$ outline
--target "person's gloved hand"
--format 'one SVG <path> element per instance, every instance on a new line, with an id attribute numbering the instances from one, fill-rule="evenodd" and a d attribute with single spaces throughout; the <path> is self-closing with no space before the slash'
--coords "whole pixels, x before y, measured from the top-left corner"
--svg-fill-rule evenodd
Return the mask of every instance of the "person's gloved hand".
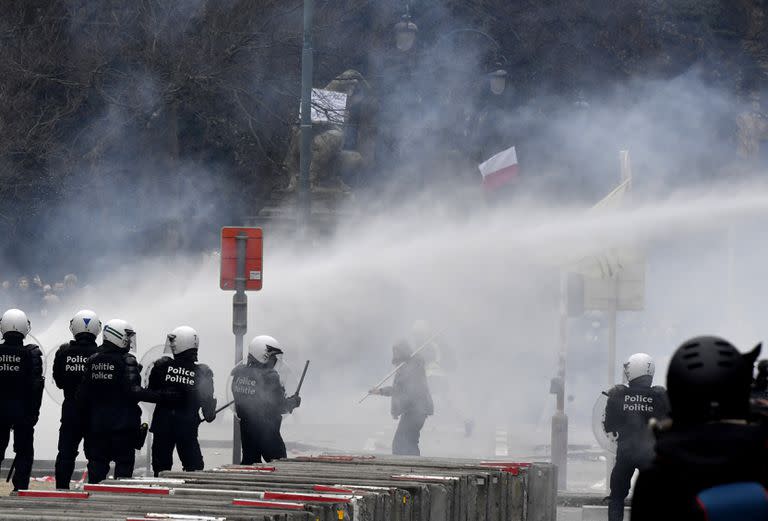
<path id="1" fill-rule="evenodd" d="M 399 415 L 397 414 L 392 414 L 392 416 L 393 420 L 397 420 L 399 419 Z"/>
<path id="2" fill-rule="evenodd" d="M 373 388 L 368 391 L 369 396 L 370 395 L 381 395 L 382 393 L 380 389 L 378 388 Z"/>
<path id="3" fill-rule="evenodd" d="M 292 412 L 294 409 L 299 407 L 301 403 L 301 397 L 297 395 L 295 395 L 288 398 L 287 399 L 287 407 L 289 412 Z"/>
<path id="4" fill-rule="evenodd" d="M 209 407 L 203 409 L 204 420 L 209 423 L 213 422 L 216 418 L 216 408 L 218 403 L 216 398 L 213 398 Z"/>

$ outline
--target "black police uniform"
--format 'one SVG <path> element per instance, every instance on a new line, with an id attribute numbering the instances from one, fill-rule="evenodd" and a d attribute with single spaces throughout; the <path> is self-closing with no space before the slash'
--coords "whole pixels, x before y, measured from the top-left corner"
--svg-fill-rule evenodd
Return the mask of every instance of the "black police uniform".
<path id="1" fill-rule="evenodd" d="M 89 358 L 98 351 L 98 347 L 95 336 L 89 333 L 79 333 L 76 339 L 61 345 L 55 355 L 53 367 L 53 378 L 58 388 L 62 389 L 64 393 L 58 444 L 58 452 L 55 465 L 56 489 L 68 489 L 74 469 L 79 446 L 84 437 L 84 426 L 76 399 L 76 393 L 85 373 L 85 368 Z"/>
<path id="2" fill-rule="evenodd" d="M 432 397 L 428 386 L 424 361 L 419 355 L 408 359 L 395 375 L 392 386 L 380 389 L 380 393 L 385 396 L 391 396 L 391 413 L 394 418 L 399 418 L 399 422 L 393 439 L 392 448 L 393 455 L 399 455 L 420 456 L 419 446 L 420 432 L 424 425 L 427 417 L 434 414 L 434 406 Z M 404 352 L 403 358 L 407 357 Z"/>
<path id="3" fill-rule="evenodd" d="M 198 430 L 200 419 L 198 411 L 202 409 L 204 419 L 209 422 L 215 420 L 216 399 L 214 398 L 213 373 L 207 365 L 197 363 L 197 349 L 192 349 L 176 354 L 174 358 L 164 357 L 157 361 L 150 372 L 149 389 L 153 391 L 171 390 L 179 394 L 179 401 L 176 405 L 160 404 L 155 408 L 150 431 L 154 434 L 152 449 L 152 466 L 156 477 L 161 472 L 172 468 L 174 447 L 176 448 L 184 470 L 189 471 L 203 470 L 204 464 L 198 440 Z"/>
<path id="4" fill-rule="evenodd" d="M 20 333 L 10 332 L 4 336 L 4 340 L 0 347 L 0 444 L 3 460 L 9 441 L 11 428 L 14 432 L 15 472 L 12 479 L 14 490 L 28 489 L 34 455 L 34 427 L 38 420 L 44 384 L 42 353 L 39 347 L 31 344 L 24 346 L 24 338 Z"/>
<path id="5" fill-rule="evenodd" d="M 654 439 L 648 423 L 651 418 L 662 419 L 669 415 L 669 405 L 665 389 L 658 386 L 651 387 L 652 377 L 642 376 L 629 382 L 629 386 L 617 385 L 609 391 L 604 425 L 605 431 L 619 434 L 616 459 L 610 479 L 609 521 L 621 521 L 623 517 L 624 501 L 628 494 L 631 486 L 631 479 L 635 469 L 641 469 L 650 465 L 654 456 Z"/>
<path id="6" fill-rule="evenodd" d="M 266 462 L 287 457 L 286 448 L 280 433 L 283 413 L 290 412 L 301 403 L 297 397 L 286 398 L 285 390 L 280 381 L 278 373 L 270 366 L 253 361 L 247 365 L 235 367 L 232 372 L 232 389 L 236 413 L 240 419 L 240 426 L 242 445 L 242 464 L 248 465 L 261 462 L 262 458 Z"/>
<path id="7" fill-rule="evenodd" d="M 98 353 L 88 359 L 84 376 L 77 397 L 85 423 L 85 453 L 88 460 L 88 483 L 98 483 L 107 477 L 110 462 L 115 461 L 114 478 L 132 477 L 141 421 L 141 410 L 138 403 L 144 401 L 157 403 L 165 397 L 161 394 L 141 388 L 140 367 L 133 354 L 105 340 Z"/>

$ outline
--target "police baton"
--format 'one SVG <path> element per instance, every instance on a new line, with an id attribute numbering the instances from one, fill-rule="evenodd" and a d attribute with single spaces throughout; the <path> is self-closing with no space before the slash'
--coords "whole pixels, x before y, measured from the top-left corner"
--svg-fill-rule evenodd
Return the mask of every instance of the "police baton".
<path id="1" fill-rule="evenodd" d="M 232 400 L 230 401 L 224 405 L 218 408 L 214 411 L 214 417 L 218 415 L 221 412 L 230 406 L 236 401 Z M 199 418 L 198 416 L 199 423 L 202 423 L 206 420 L 203 418 Z"/>
<path id="2" fill-rule="evenodd" d="M 220 412 L 232 405 L 235 401 L 234 399 L 229 402 L 221 407 L 216 409 L 215 412 L 216 415 Z"/>
<path id="3" fill-rule="evenodd" d="M 311 361 L 307 360 L 304 367 L 298 386 L 293 396 L 298 396 L 303 385 L 303 384 L 310 362 Z"/>

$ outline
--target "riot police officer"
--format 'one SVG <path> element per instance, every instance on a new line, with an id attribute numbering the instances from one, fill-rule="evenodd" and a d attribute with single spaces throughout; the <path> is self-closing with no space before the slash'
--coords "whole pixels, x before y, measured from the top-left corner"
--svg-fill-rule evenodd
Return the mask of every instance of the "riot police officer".
<path id="1" fill-rule="evenodd" d="M 141 434 L 141 410 L 138 405 L 139 401 L 153 402 L 166 401 L 173 402 L 174 393 L 169 391 L 159 393 L 141 388 L 140 367 L 132 353 L 136 348 L 136 338 L 134 328 L 124 320 L 114 319 L 105 323 L 103 330 L 103 342 L 98 352 L 90 358 L 86 364 L 85 373 L 77 395 L 85 423 L 85 451 L 88 462 L 88 483 L 98 483 L 107 477 L 110 462 L 115 461 L 114 478 L 132 477 L 136 450 L 144 443 Z"/>
<path id="2" fill-rule="evenodd" d="M 76 313 L 70 322 L 70 330 L 74 339 L 60 346 L 55 355 L 53 369 L 53 378 L 58 388 L 64 391 L 64 401 L 62 405 L 61 424 L 59 433 L 58 450 L 55 466 L 56 489 L 69 489 L 70 482 L 74 469 L 79 445 L 84 436 L 83 423 L 76 400 L 77 389 L 82 381 L 88 359 L 99 350 L 95 339 L 101 332 L 102 324 L 95 312 L 88 310 L 81 310 Z"/>
<path id="3" fill-rule="evenodd" d="M 166 336 L 166 351 L 173 355 L 159 359 L 154 365 L 150 373 L 148 386 L 150 390 L 159 391 L 170 389 L 179 392 L 179 402 L 173 405 L 160 403 L 155 409 L 150 430 L 154 435 L 152 447 L 152 466 L 156 477 L 161 472 L 172 468 L 174 447 L 177 449 L 184 471 L 203 470 L 204 464 L 198 440 L 198 428 L 201 423 L 198 410 L 202 409 L 205 421 L 212 422 L 216 415 L 216 399 L 214 398 L 213 373 L 208 366 L 197 362 L 199 343 L 198 333 L 190 326 L 179 326 Z"/>
<path id="4" fill-rule="evenodd" d="M 236 367 L 232 372 L 232 389 L 236 413 L 240 420 L 240 428 L 242 443 L 242 464 L 260 463 L 262 459 L 266 462 L 287 457 L 286 448 L 280 433 L 283 413 L 290 413 L 301 404 L 300 396 L 286 397 L 285 391 L 275 367 L 278 359 L 283 353 L 278 342 L 272 337 L 263 335 L 255 337 L 249 345 L 247 363 Z"/>
<path id="5" fill-rule="evenodd" d="M 23 343 L 30 330 L 30 322 L 24 312 L 18 309 L 10 309 L 4 313 L 0 319 L 0 332 L 4 341 L 0 344 L 0 444 L 3 460 L 10 436 L 10 431 L 14 430 L 15 471 L 13 478 L 14 491 L 28 488 L 34 456 L 34 428 L 38 420 L 44 385 L 42 353 L 37 345 Z"/>
<path id="6" fill-rule="evenodd" d="M 638 353 L 631 356 L 624 365 L 624 376 L 629 385 L 616 385 L 608 393 L 604 426 L 606 432 L 618 434 L 618 443 L 615 463 L 610 478 L 609 521 L 622 521 L 624 513 L 624 501 L 628 494 L 631 486 L 631 479 L 635 469 L 647 467 L 652 461 L 654 441 L 649 425 L 650 418 L 662 419 L 667 417 L 669 412 L 668 400 L 664 388 L 659 386 L 651 386 L 655 370 L 654 360 L 646 353 Z"/>

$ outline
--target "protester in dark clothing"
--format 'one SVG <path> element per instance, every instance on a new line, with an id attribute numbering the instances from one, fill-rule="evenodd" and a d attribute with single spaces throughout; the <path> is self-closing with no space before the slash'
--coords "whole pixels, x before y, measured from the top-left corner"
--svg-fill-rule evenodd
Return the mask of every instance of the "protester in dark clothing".
<path id="1" fill-rule="evenodd" d="M 391 412 L 393 419 L 400 419 L 393 440 L 392 453 L 396 455 L 420 456 L 419 444 L 421 431 L 428 416 L 434 414 L 434 407 L 432 397 L 428 386 L 423 358 L 418 355 L 414 356 L 410 346 L 406 341 L 399 341 L 393 348 L 393 365 L 400 366 L 394 376 L 393 386 L 370 390 L 370 394 L 386 396 L 391 396 Z"/>
<path id="2" fill-rule="evenodd" d="M 283 352 L 275 338 L 263 335 L 253 339 L 248 349 L 248 360 L 246 365 L 240 365 L 232 371 L 232 389 L 236 413 L 239 418 L 243 452 L 241 463 L 247 465 L 287 457 L 286 448 L 280 433 L 282 414 L 291 412 L 301 404 L 300 396 L 286 397 L 285 390 L 275 369 L 278 358 Z"/>
<path id="3" fill-rule="evenodd" d="M 768 452 L 765 446 L 765 437 L 757 425 L 721 423 L 713 423 L 672 429 L 667 432 L 660 433 L 656 445 L 656 459 L 653 465 L 642 471 L 636 483 L 632 506 L 632 520 L 659 520 L 707 520 L 696 500 L 697 495 L 703 490 L 726 483 L 756 481 L 768 487 Z"/>
<path id="4" fill-rule="evenodd" d="M 15 491 L 28 489 L 34 454 L 34 428 L 38 420 L 44 385 L 42 353 L 38 346 L 24 343 L 24 339 L 30 331 L 30 323 L 25 313 L 17 309 L 12 309 L 5 312 L 0 319 L 0 332 L 4 341 L 0 344 L 0 446 L 3 460 L 10 437 L 10 430 L 14 431 L 15 471 L 12 481 Z"/>
<path id="5" fill-rule="evenodd" d="M 697 337 L 683 344 L 672 357 L 667 376 L 667 383 L 671 408 L 671 420 L 657 435 L 655 460 L 649 468 L 642 470 L 636 483 L 632 506 L 632 521 L 703 521 L 709 519 L 707 495 L 723 484 L 750 483 L 768 487 L 768 451 L 765 434 L 757 425 L 748 424 L 750 388 L 753 364 L 759 353 L 759 347 L 743 356 L 728 342 L 716 337 Z M 768 500 L 764 491 L 749 499 L 730 493 L 730 499 L 739 505 L 720 504 L 721 508 L 762 508 L 768 513 Z M 748 519 L 735 511 L 725 519 Z"/>
<path id="6" fill-rule="evenodd" d="M 624 501 L 628 494 L 635 469 L 641 469 L 649 465 L 653 458 L 653 437 L 648 423 L 652 418 L 663 419 L 669 414 L 669 408 L 665 390 L 661 387 L 651 387 L 656 365 L 648 354 L 638 353 L 631 356 L 624 366 L 624 372 L 628 385 L 617 385 L 608 392 L 604 426 L 606 432 L 618 434 L 616 460 L 610 476 L 609 521 L 622 521 L 624 513 Z"/>
<path id="7" fill-rule="evenodd" d="M 58 444 L 58 452 L 55 465 L 56 489 L 69 489 L 71 478 L 74 471 L 78 448 L 85 435 L 83 422 L 76 398 L 77 391 L 83 379 L 88 359 L 99 350 L 95 339 L 101 332 L 102 325 L 97 315 L 91 310 L 81 310 L 70 320 L 70 330 L 75 339 L 60 346 L 55 355 L 53 367 L 53 378 L 58 388 L 63 389 L 64 395 Z"/>
<path id="8" fill-rule="evenodd" d="M 88 483 L 98 483 L 107 477 L 110 462 L 115 461 L 114 478 L 132 477 L 135 453 L 141 439 L 141 410 L 138 405 L 139 401 L 173 403 L 176 395 L 173 391 L 155 392 L 141 388 L 140 367 L 131 351 L 135 351 L 135 332 L 125 320 L 114 319 L 107 322 L 103 330 L 103 343 L 98 352 L 87 361 L 82 383 L 76 395 L 85 424 L 85 451 L 88 462 Z"/>
<path id="9" fill-rule="evenodd" d="M 213 374 L 207 365 L 197 363 L 199 340 L 196 330 L 188 326 L 180 326 L 167 335 L 166 349 L 173 357 L 163 357 L 154 364 L 150 373 L 148 388 L 153 391 L 173 390 L 179 394 L 179 402 L 173 405 L 160 403 L 155 409 L 150 430 L 154 436 L 152 446 L 152 465 L 155 476 L 165 470 L 171 470 L 173 463 L 173 451 L 176 447 L 184 471 L 203 470 L 204 463 L 198 440 L 198 430 L 200 422 L 199 411 L 202 410 L 205 421 L 212 422 L 216 415 L 216 401 L 214 397 Z"/>

